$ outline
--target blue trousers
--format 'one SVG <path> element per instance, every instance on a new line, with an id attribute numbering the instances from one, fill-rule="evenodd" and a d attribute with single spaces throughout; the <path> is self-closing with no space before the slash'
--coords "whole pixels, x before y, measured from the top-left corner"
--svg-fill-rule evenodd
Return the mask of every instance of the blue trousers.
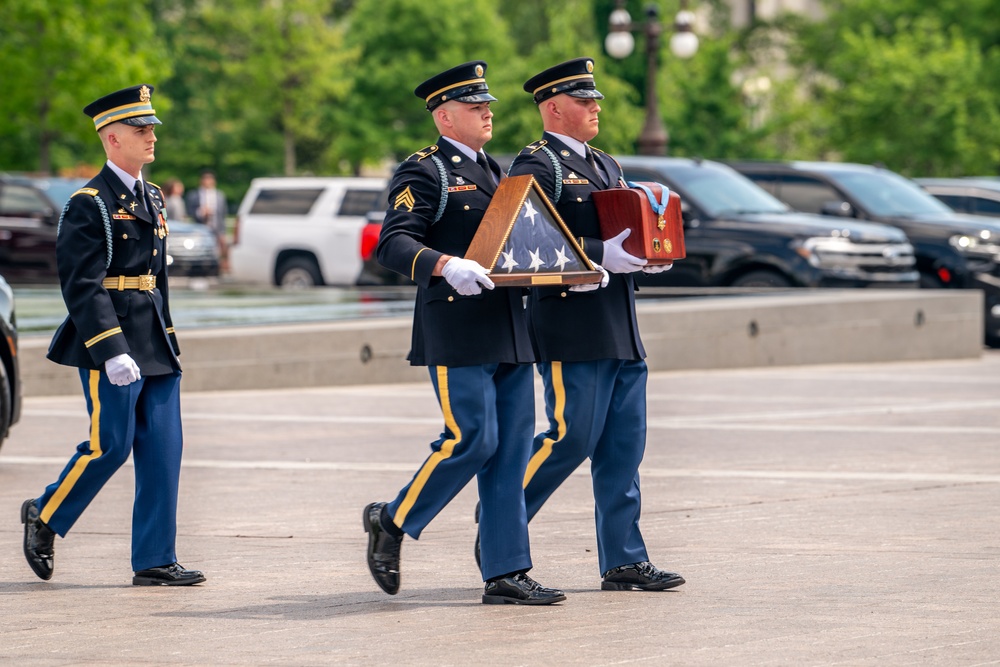
<path id="1" fill-rule="evenodd" d="M 645 362 L 607 359 L 587 362 L 554 362 L 537 364 L 544 383 L 546 412 L 549 428 L 534 438 L 531 457 L 523 480 L 527 514 L 530 520 L 565 479 L 586 459 L 590 458 L 595 504 L 595 511 L 600 570 L 602 575 L 614 567 L 649 560 L 639 526 L 641 504 L 638 469 L 644 454 L 646 431 L 646 384 L 648 372 Z"/>
<path id="2" fill-rule="evenodd" d="M 418 540 L 422 530 L 465 486 L 473 477 L 477 477 L 481 508 L 480 523 L 482 576 L 484 580 L 531 567 L 526 513 L 522 482 L 534 425 L 533 373 L 531 364 L 491 364 L 460 367 L 428 367 L 444 420 L 444 432 L 431 445 L 432 452 L 409 483 L 388 506 L 388 514 L 407 535 Z"/>
<path id="3" fill-rule="evenodd" d="M 81 369 L 80 373 L 91 422 L 89 440 L 81 443 L 55 483 L 48 486 L 37 501 L 41 518 L 54 532 L 64 537 L 104 485 L 132 453 L 135 472 L 135 495 L 132 520 L 132 568 L 136 571 L 175 562 L 176 513 L 182 446 L 182 435 L 179 392 L 181 374 L 145 377 L 125 387 L 112 385 L 103 371 Z"/>

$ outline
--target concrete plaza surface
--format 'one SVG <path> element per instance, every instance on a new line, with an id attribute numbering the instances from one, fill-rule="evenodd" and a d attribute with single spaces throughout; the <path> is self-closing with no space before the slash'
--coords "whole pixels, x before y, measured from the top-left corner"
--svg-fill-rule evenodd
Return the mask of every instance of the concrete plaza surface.
<path id="1" fill-rule="evenodd" d="M 1000 664 L 1000 351 L 986 351 L 980 359 L 653 373 L 649 385 L 650 431 L 642 473 L 643 531 L 654 563 L 683 573 L 688 584 L 664 593 L 600 592 L 591 493 L 586 469 L 571 477 L 531 524 L 535 579 L 566 591 L 567 602 L 547 607 L 481 605 L 482 586 L 472 557 L 475 486 L 466 487 L 419 540 L 402 545 L 402 590 L 394 598 L 381 593 L 366 570 L 361 510 L 368 501 L 391 498 L 421 463 L 442 424 L 429 383 L 193 393 L 184 394 L 186 449 L 181 485 L 179 553 L 182 564 L 206 571 L 208 583 L 187 589 L 131 587 L 128 544 L 133 475 L 125 468 L 104 489 L 67 538 L 56 541 L 56 574 L 48 583 L 35 578 L 21 556 L 20 503 L 52 481 L 88 428 L 81 397 L 32 397 L 0 454 L 0 665 L 977 665 Z"/>

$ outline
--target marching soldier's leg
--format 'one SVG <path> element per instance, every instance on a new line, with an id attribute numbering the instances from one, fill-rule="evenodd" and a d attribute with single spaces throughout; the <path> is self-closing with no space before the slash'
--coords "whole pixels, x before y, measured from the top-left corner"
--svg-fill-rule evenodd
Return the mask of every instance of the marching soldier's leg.
<path id="1" fill-rule="evenodd" d="M 524 508 L 523 477 L 529 454 L 528 444 L 532 436 L 534 427 L 534 388 L 533 369 L 530 364 L 514 365 L 501 363 L 495 376 L 495 382 L 499 443 L 495 455 L 478 473 L 478 485 L 481 502 L 480 528 L 482 560 L 481 567 L 484 580 L 531 568 L 527 521 Z"/>
<path id="2" fill-rule="evenodd" d="M 124 387 L 114 386 L 102 371 L 80 369 L 80 373 L 90 416 L 90 439 L 80 444 L 56 482 L 49 486 L 38 500 L 39 519 L 60 536 L 64 537 L 102 487 L 128 458 L 135 432 L 135 404 L 142 389 L 144 378 Z"/>
<path id="3" fill-rule="evenodd" d="M 133 455 L 135 470 L 135 495 L 132 526 L 132 565 L 134 572 L 177 562 L 175 548 L 177 499 L 183 439 L 180 412 L 180 373 L 145 378 L 145 385 L 137 405 L 135 438 L 133 446 Z"/>
<path id="4" fill-rule="evenodd" d="M 527 514 L 529 522 L 553 492 L 591 455 L 596 441 L 604 427 L 609 396 L 608 384 L 602 381 L 602 362 L 563 363 L 554 362 L 537 364 L 544 382 L 546 411 L 549 422 L 549 430 L 536 435 L 523 482 Z"/>
<path id="5" fill-rule="evenodd" d="M 641 506 L 638 470 L 644 454 L 646 431 L 646 387 L 647 373 L 645 361 L 616 361 L 620 369 L 613 384 L 614 391 L 605 429 L 594 451 L 591 467 L 594 493 L 600 569 L 602 574 L 615 567 L 647 560 L 647 552 L 638 526 Z"/>

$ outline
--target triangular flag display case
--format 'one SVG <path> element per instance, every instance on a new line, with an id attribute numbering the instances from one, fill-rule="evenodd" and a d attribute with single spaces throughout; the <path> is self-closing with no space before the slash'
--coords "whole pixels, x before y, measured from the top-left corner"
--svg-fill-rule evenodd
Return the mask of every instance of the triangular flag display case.
<path id="1" fill-rule="evenodd" d="M 465 256 L 490 270 L 490 278 L 497 286 L 514 286 L 572 285 L 601 282 L 602 273 L 594 267 L 531 174 L 503 178 L 496 191 Z"/>

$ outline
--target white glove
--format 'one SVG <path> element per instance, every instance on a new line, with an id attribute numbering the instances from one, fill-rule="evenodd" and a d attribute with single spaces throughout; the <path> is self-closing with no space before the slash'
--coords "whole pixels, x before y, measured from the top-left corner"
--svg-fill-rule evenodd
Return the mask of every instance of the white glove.
<path id="1" fill-rule="evenodd" d="M 136 363 L 127 353 L 123 353 L 109 359 L 105 363 L 105 370 L 112 384 L 119 386 L 126 386 L 140 379 L 140 370 Z"/>
<path id="2" fill-rule="evenodd" d="M 568 291 L 579 292 L 590 292 L 607 286 L 609 281 L 609 274 L 601 265 L 593 264 L 595 270 L 598 270 L 602 272 L 602 277 L 600 283 L 589 283 L 571 286 Z"/>
<path id="3" fill-rule="evenodd" d="M 492 291 L 494 284 L 487 275 L 491 272 L 473 260 L 453 257 L 445 265 L 442 269 L 442 275 L 449 284 L 461 295 L 467 296 L 480 294 L 483 287 Z"/>
<path id="4" fill-rule="evenodd" d="M 650 274 L 656 274 L 668 271 L 672 268 L 673 264 L 671 263 L 669 264 L 647 265 L 642 268 L 643 273 Z"/>
<path id="5" fill-rule="evenodd" d="M 646 260 L 633 256 L 625 251 L 622 246 L 623 242 L 631 234 L 631 229 L 627 228 L 613 238 L 603 242 L 604 247 L 603 266 L 609 271 L 615 273 L 630 273 L 638 271 L 646 265 Z"/>

